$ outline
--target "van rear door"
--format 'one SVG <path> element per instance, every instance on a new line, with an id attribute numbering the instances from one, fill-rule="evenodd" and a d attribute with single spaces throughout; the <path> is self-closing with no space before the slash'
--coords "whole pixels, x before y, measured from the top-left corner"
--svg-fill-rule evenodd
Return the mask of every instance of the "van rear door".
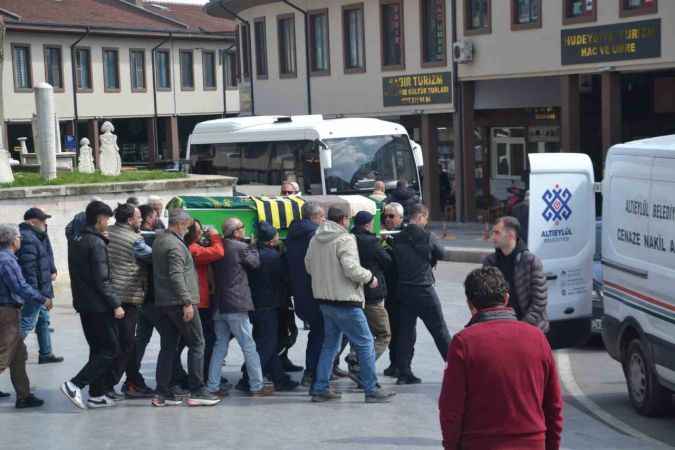
<path id="1" fill-rule="evenodd" d="M 576 334 L 581 330 L 590 329 L 590 320 L 592 316 L 592 267 L 595 248 L 595 211 L 594 175 L 592 163 L 588 155 L 567 153 L 552 154 L 530 154 L 530 199 L 528 244 L 530 250 L 542 260 L 548 281 L 548 312 L 553 332 L 570 325 L 568 332 Z"/>

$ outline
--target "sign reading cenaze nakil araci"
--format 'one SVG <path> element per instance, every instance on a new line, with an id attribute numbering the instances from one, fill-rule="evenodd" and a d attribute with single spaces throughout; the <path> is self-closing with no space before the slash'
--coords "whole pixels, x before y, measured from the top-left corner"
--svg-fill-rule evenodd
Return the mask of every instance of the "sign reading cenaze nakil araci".
<path id="1" fill-rule="evenodd" d="M 567 65 L 628 60 L 661 57 L 661 19 L 621 23 L 603 26 L 568 29 L 561 30 L 561 59 L 562 65 Z"/>
<path id="2" fill-rule="evenodd" d="M 451 103 L 451 89 L 452 77 L 450 72 L 440 72 L 438 73 L 430 73 L 387 77 L 383 78 L 383 91 L 384 107 L 418 105 L 443 104 Z"/>

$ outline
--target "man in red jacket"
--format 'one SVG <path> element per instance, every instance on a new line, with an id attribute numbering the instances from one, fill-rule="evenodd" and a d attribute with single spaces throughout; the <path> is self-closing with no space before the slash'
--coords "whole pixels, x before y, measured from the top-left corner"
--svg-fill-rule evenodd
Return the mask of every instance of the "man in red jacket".
<path id="1" fill-rule="evenodd" d="M 454 337 L 449 349 L 439 404 L 444 449 L 452 450 L 559 450 L 562 427 L 562 401 L 557 371 L 550 347 L 544 335 L 537 327 L 518 321 L 513 310 L 507 307 L 509 297 L 507 285 L 501 272 L 495 267 L 487 267 L 471 272 L 465 282 L 465 291 L 473 317 L 465 329 Z"/>

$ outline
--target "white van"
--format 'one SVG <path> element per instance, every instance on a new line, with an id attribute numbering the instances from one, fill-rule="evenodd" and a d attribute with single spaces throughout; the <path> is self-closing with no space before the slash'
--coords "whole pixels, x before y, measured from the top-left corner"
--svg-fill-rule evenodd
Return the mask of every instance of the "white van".
<path id="1" fill-rule="evenodd" d="M 671 403 L 672 393 L 675 389 L 675 135 L 624 143 L 612 147 L 607 156 L 603 186 L 603 290 L 604 298 L 603 339 L 610 355 L 622 363 L 631 401 L 635 409 L 643 415 L 654 416 L 665 412 Z"/>
<path id="2" fill-rule="evenodd" d="M 409 139 L 406 129 L 399 124 L 371 118 L 324 119 L 321 115 L 302 116 L 257 116 L 211 120 L 197 124 L 188 140 L 187 157 L 192 173 L 225 175 L 238 177 L 237 188 L 248 195 L 278 195 L 281 182 L 287 179 L 298 181 L 302 193 L 310 195 L 323 195 L 368 194 L 373 191 L 375 180 L 384 180 L 387 189 L 394 189 L 398 180 L 405 180 L 421 199 L 421 186 L 418 168 L 423 165 L 421 148 Z"/>

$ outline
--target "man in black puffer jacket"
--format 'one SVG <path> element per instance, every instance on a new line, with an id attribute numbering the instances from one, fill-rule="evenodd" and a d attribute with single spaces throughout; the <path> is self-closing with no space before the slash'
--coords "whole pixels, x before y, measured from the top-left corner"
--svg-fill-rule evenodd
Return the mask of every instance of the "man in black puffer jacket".
<path id="1" fill-rule="evenodd" d="M 378 280 L 378 286 L 374 288 L 364 285 L 365 305 L 365 313 L 369 327 L 374 338 L 375 357 L 376 361 L 387 349 L 391 338 L 391 330 L 388 315 L 383 302 L 387 296 L 387 287 L 385 273 L 392 264 L 392 258 L 380 243 L 378 238 L 373 232 L 373 215 L 366 211 L 360 211 L 354 218 L 354 224 L 353 233 L 356 238 L 361 266 L 371 271 Z M 347 359 L 352 376 L 358 371 L 356 367 L 357 361 L 355 353 L 351 351 Z"/>
<path id="2" fill-rule="evenodd" d="M 52 248 L 47 231 L 47 219 L 52 217 L 38 208 L 30 208 L 24 215 L 24 223 L 19 225 L 22 242 L 21 248 L 16 254 L 24 277 L 29 284 L 47 298 L 54 299 L 53 283 L 57 275 Z M 31 332 L 35 329 L 38 338 L 39 350 L 39 364 L 55 363 L 62 362 L 64 358 L 55 356 L 52 351 L 51 334 L 49 330 L 50 322 L 49 312 L 42 304 L 32 301 L 26 301 L 21 310 L 21 334 L 24 339 Z"/>
<path id="3" fill-rule="evenodd" d="M 439 299 L 434 287 L 435 282 L 433 270 L 438 260 L 449 260 L 448 252 L 444 249 L 433 234 L 424 229 L 428 221 L 429 212 L 427 207 L 421 204 L 416 204 L 411 209 L 409 225 L 393 239 L 393 252 L 397 268 L 399 284 L 399 297 L 401 306 L 398 365 L 399 371 L 397 384 L 416 384 L 422 381 L 413 375 L 411 368 L 417 318 L 421 319 L 432 336 L 441 356 L 445 361 L 450 341 L 450 335 L 443 314 Z"/>
<path id="4" fill-rule="evenodd" d="M 81 409 L 115 406 L 115 401 L 106 395 L 112 388 L 112 367 L 119 350 L 119 345 L 116 320 L 124 318 L 124 312 L 119 298 L 115 295 L 112 286 L 106 235 L 109 220 L 114 214 L 109 206 L 99 201 L 93 201 L 87 207 L 85 212 L 87 224 L 80 234 L 74 238 L 68 250 L 68 260 L 74 309 L 79 313 L 85 337 L 90 347 L 89 361 L 76 376 L 62 385 L 61 390 L 68 399 Z M 86 405 L 83 401 L 81 391 L 85 386 L 89 386 L 89 398 Z"/>
<path id="5" fill-rule="evenodd" d="M 521 238 L 521 230 L 519 221 L 513 217 L 504 217 L 499 219 L 492 229 L 492 239 L 496 249 L 494 253 L 487 256 L 484 261 L 484 266 L 490 266 L 497 267 L 505 277 L 510 289 L 509 307 L 513 308 L 518 319 L 536 326 L 546 334 L 549 330 L 549 323 L 547 313 L 547 289 L 546 278 L 541 260 L 529 251 Z"/>

